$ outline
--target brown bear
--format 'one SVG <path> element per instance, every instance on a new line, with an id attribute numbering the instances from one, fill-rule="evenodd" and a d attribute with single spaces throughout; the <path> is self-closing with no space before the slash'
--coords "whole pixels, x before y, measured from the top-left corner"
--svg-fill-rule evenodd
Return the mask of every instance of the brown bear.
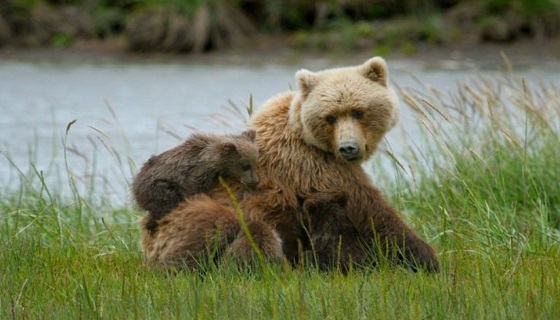
<path id="1" fill-rule="evenodd" d="M 318 192 L 346 192 L 348 197 L 340 223 L 346 230 L 338 231 L 356 238 L 347 241 L 361 244 L 357 251 L 352 250 L 353 260 L 374 262 L 381 255 L 391 257 L 414 269 L 422 268 L 428 271 L 439 272 L 439 264 L 435 251 L 409 228 L 373 185 L 361 165 L 365 161 L 370 158 L 385 135 L 398 122 L 399 110 L 396 97 L 389 84 L 389 73 L 385 61 L 377 56 L 359 66 L 333 69 L 315 73 L 305 70 L 296 73 L 299 93 L 288 92 L 270 99 L 252 119 L 251 125 L 257 132 L 256 142 L 259 149 L 258 169 L 262 184 L 281 185 L 284 190 L 292 190 L 299 199 Z M 261 212 L 253 212 L 252 215 L 261 215 L 263 220 L 272 222 L 284 242 L 285 252 L 292 253 L 297 249 L 286 247 L 294 244 L 293 234 L 283 234 L 287 224 L 298 223 L 294 221 L 281 221 L 276 217 L 269 217 L 268 209 L 263 207 Z M 277 200 L 277 204 L 269 202 L 267 207 L 283 206 L 283 200 Z M 313 218 L 319 220 L 326 219 L 318 212 Z M 291 254 L 290 260 L 298 259 Z"/>
<path id="2" fill-rule="evenodd" d="M 255 130 L 248 130 L 238 134 L 219 135 L 200 133 L 194 134 L 179 145 L 171 149 L 151 157 L 142 167 L 134 179 L 132 185 L 134 199 L 140 208 L 146 210 L 149 214 L 143 221 L 143 227 L 150 232 L 154 232 L 157 227 L 157 221 L 187 198 L 197 194 L 205 193 L 218 186 L 218 177 L 222 176 L 225 180 L 238 181 L 247 186 L 255 186 L 259 181 L 256 170 L 258 151 L 255 145 Z"/>
<path id="3" fill-rule="evenodd" d="M 421 269 L 431 272 L 437 272 L 441 269 L 434 249 L 419 237 L 405 223 L 374 186 L 361 165 L 370 158 L 385 135 L 398 120 L 399 110 L 395 94 L 389 84 L 389 73 L 385 61 L 379 57 L 375 57 L 358 66 L 333 69 L 315 73 L 305 70 L 296 73 L 299 92 L 287 92 L 271 99 L 252 117 L 250 126 L 257 131 L 256 143 L 259 150 L 258 173 L 261 180 L 259 189 L 253 192 L 235 192 L 240 205 L 248 220 L 263 221 L 276 230 L 280 236 L 284 253 L 291 262 L 298 262 L 301 252 L 313 251 L 310 239 L 332 239 L 340 235 L 345 236 L 344 269 L 353 261 L 357 261 L 362 265 L 373 265 L 382 256 L 386 256 L 414 270 Z M 305 208 L 305 199 L 315 194 L 343 192 L 348 196 L 344 204 L 333 210 L 326 210 L 323 215 L 320 204 L 315 210 L 312 205 Z M 208 210 L 203 206 L 195 206 L 187 202 L 171 212 L 167 218 L 171 221 L 181 221 L 194 213 L 204 215 Z M 223 206 L 224 213 L 232 206 L 227 193 L 215 188 L 206 199 L 206 206 L 214 204 Z M 182 246 L 183 231 L 177 230 L 167 235 L 167 243 L 159 243 L 158 246 Z M 328 222 L 327 227 L 315 228 L 308 236 L 301 226 L 303 212 L 309 217 L 308 225 L 321 226 L 324 220 Z M 319 260 L 329 261 L 333 251 L 319 250 Z M 328 240 L 326 246 L 333 246 L 332 241 Z M 181 256 L 181 251 L 175 251 L 176 256 Z M 333 232 L 332 225 L 338 226 Z"/>
<path id="4" fill-rule="evenodd" d="M 144 231 L 142 242 L 144 253 L 148 263 L 154 263 L 169 268 L 198 270 L 212 263 L 220 262 L 223 257 L 227 257 L 240 264 L 258 262 L 258 257 L 255 253 L 255 247 L 261 250 L 265 259 L 270 260 L 283 261 L 283 255 L 280 237 L 269 225 L 259 221 L 246 221 L 247 230 L 243 229 L 234 209 L 230 206 L 225 206 L 213 201 L 205 193 L 190 198 L 181 204 L 174 212 L 181 212 L 180 215 L 167 215 L 157 221 L 158 225 L 157 231 L 152 233 Z"/>
<path id="5" fill-rule="evenodd" d="M 346 273 L 353 267 L 359 268 L 369 265 L 374 265 L 373 261 L 367 261 L 362 253 L 362 248 L 358 238 L 353 234 L 354 229 L 345 211 L 348 195 L 342 192 L 313 193 L 305 198 L 302 204 L 300 223 L 300 234 L 299 239 L 301 248 L 297 260 L 292 259 L 293 264 L 312 265 L 322 270 L 329 270 L 337 267 L 341 272 Z"/>

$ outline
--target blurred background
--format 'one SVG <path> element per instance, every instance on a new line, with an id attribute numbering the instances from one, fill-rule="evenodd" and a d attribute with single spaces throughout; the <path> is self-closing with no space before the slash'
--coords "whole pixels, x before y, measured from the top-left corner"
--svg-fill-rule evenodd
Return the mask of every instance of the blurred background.
<path id="1" fill-rule="evenodd" d="M 345 52 L 349 50 L 368 49 L 373 54 L 385 55 L 397 52 L 408 56 L 430 46 L 466 46 L 484 43 L 504 43 L 530 39 L 544 44 L 560 35 L 560 0 L 327 0 L 323 1 L 237 0 L 2 0 L 0 4 L 0 47 L 61 47 L 84 46 L 143 52 L 163 52 L 198 53 L 233 48 L 255 49 L 280 46 L 312 51 Z"/>

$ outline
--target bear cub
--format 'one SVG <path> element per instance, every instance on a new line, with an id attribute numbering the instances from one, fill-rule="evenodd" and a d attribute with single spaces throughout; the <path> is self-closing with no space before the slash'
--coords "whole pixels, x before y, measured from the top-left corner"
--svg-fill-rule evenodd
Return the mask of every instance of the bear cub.
<path id="1" fill-rule="evenodd" d="M 148 216 L 143 221 L 143 227 L 151 234 L 157 230 L 157 221 L 177 207 L 187 198 L 208 192 L 218 186 L 220 176 L 226 181 L 234 181 L 250 187 L 255 186 L 259 181 L 256 171 L 258 152 L 255 142 L 255 130 L 248 130 L 238 134 L 219 135 L 206 133 L 195 133 L 179 145 L 171 149 L 151 157 L 142 167 L 134 179 L 132 185 L 134 200 L 141 209 L 148 211 Z"/>
<path id="2" fill-rule="evenodd" d="M 282 242 L 278 234 L 272 227 L 261 221 L 247 220 L 247 227 L 253 241 L 251 241 L 242 226 L 234 209 L 215 202 L 206 194 L 199 194 L 180 204 L 177 209 L 157 220 L 158 227 L 156 232 L 150 233 L 143 231 L 142 245 L 144 253 L 148 263 L 154 263 L 160 266 L 173 269 L 204 270 L 205 266 L 214 263 L 221 263 L 223 258 L 230 259 L 240 266 L 246 265 L 250 266 L 258 260 L 254 250 L 255 245 L 259 248 L 267 260 L 273 262 L 282 262 L 284 257 L 282 249 Z"/>
<path id="3" fill-rule="evenodd" d="M 337 191 L 312 193 L 303 199 L 301 214 L 299 218 L 301 226 L 301 233 L 300 238 L 303 242 L 304 247 L 310 248 L 307 251 L 300 253 L 296 260 L 292 260 L 293 265 L 303 263 L 313 265 L 324 271 L 328 271 L 336 268 L 343 273 L 347 273 L 355 265 L 364 265 L 364 258 L 362 252 L 362 246 L 363 242 L 357 234 L 357 231 L 345 213 L 349 194 Z M 302 257 L 306 261 L 299 261 Z"/>

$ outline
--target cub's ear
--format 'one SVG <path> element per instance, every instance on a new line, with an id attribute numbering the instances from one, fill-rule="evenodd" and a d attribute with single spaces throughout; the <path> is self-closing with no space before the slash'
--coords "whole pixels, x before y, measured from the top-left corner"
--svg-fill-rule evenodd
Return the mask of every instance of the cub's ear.
<path id="1" fill-rule="evenodd" d="M 384 59 L 380 57 L 375 57 L 370 59 L 361 66 L 360 67 L 360 73 L 367 78 L 384 86 L 387 86 L 389 74 L 388 76 L 388 68 L 386 63 Z"/>
<path id="2" fill-rule="evenodd" d="M 314 73 L 305 69 L 301 69 L 300 71 L 296 72 L 296 75 L 295 75 L 301 94 L 303 98 L 307 97 L 307 96 L 316 85 L 318 81 L 318 76 Z"/>
<path id="3" fill-rule="evenodd" d="M 255 142 L 256 135 L 256 131 L 253 129 L 248 129 L 250 130 L 243 131 L 240 135 L 248 139 L 249 141 L 254 142 Z"/>
<path id="4" fill-rule="evenodd" d="M 237 149 L 236 145 L 232 142 L 224 142 L 220 147 L 220 154 L 223 156 L 228 156 L 234 153 Z"/>

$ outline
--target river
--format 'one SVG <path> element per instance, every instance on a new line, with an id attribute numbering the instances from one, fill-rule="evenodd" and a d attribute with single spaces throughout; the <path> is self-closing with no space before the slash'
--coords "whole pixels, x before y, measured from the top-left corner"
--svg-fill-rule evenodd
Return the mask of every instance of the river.
<path id="1" fill-rule="evenodd" d="M 5 59 L 0 61 L 0 181 L 0 193 L 18 187 L 22 180 L 18 170 L 26 174 L 35 169 L 45 175 L 51 189 L 62 192 L 68 188 L 66 165 L 76 179 L 78 187 L 100 198 L 129 199 L 128 184 L 135 170 L 152 154 L 160 152 L 174 145 L 195 130 L 219 132 L 231 132 L 243 129 L 243 120 L 233 110 L 232 103 L 244 114 L 251 95 L 256 108 L 275 94 L 295 88 L 294 73 L 301 68 L 315 70 L 351 64 L 342 62 L 332 63 L 326 60 L 308 60 L 304 62 L 284 64 L 270 63 L 227 63 L 170 61 L 57 61 Z M 500 73 L 500 67 L 491 68 L 446 62 L 436 65 L 427 65 L 411 60 L 389 61 L 391 81 L 401 87 L 422 90 L 420 83 L 425 83 L 444 91 L 453 89 L 458 82 L 476 78 L 478 74 L 491 75 Z M 390 132 L 386 142 L 398 155 L 405 135 L 413 136 L 418 135 L 415 114 L 403 105 L 400 126 Z M 527 76 L 550 80 L 555 78 L 560 70 L 560 64 L 538 65 L 518 70 Z M 39 181 L 36 177 L 29 182 L 38 189 Z M 70 128 L 64 143 L 67 124 L 76 120 Z M 69 148 L 65 158 L 63 143 Z M 376 171 L 366 164 L 368 170 Z"/>

